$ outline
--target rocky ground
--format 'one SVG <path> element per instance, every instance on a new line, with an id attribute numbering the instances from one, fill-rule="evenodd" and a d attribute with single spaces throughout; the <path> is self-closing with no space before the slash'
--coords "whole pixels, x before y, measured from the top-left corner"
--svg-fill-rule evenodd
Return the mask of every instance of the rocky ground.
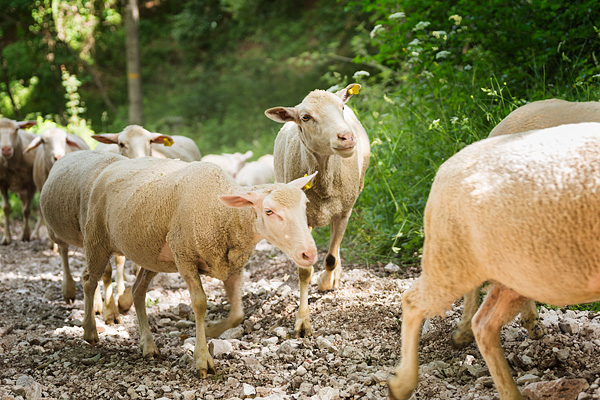
<path id="1" fill-rule="evenodd" d="M 79 284 L 76 302 L 66 305 L 61 296 L 61 269 L 58 255 L 48 249 L 45 240 L 26 243 L 18 242 L 0 248 L 0 399 L 234 399 L 238 398 L 331 400 L 336 399 L 387 399 L 387 379 L 400 359 L 401 293 L 408 288 L 418 273 L 417 268 L 402 272 L 375 262 L 369 265 L 346 265 L 340 290 L 320 294 L 313 285 L 310 298 L 313 337 L 295 339 L 292 332 L 298 300 L 298 280 L 295 268 L 285 255 L 268 245 L 261 245 L 246 269 L 243 299 L 246 317 L 242 325 L 211 341 L 218 373 L 204 380 L 195 377 L 191 361 L 195 330 L 188 292 L 182 279 L 175 275 L 158 275 L 148 294 L 148 313 L 155 340 L 162 354 L 161 360 L 145 360 L 139 353 L 135 309 L 122 316 L 122 324 L 107 326 L 97 316 L 100 344 L 92 347 L 82 339 L 83 295 Z M 524 329 L 514 322 L 503 329 L 503 344 L 520 386 L 530 399 L 600 399 L 600 317 L 599 313 L 548 310 L 541 308 L 541 316 L 550 333 L 540 341 L 529 340 Z M 459 351 L 451 348 L 449 338 L 462 309 L 458 302 L 445 319 L 437 318 L 426 322 L 420 348 L 421 380 L 413 399 L 498 399 L 487 369 L 475 345 Z M 220 281 L 206 277 L 203 283 L 209 299 L 208 319 L 221 319 L 228 313 L 228 304 Z M 85 259 L 80 252 L 75 251 L 71 255 L 73 275 L 80 283 Z M 571 392 L 567 397 L 559 397 L 558 387 Z M 128 280 L 131 285 L 135 277 L 129 274 Z"/>

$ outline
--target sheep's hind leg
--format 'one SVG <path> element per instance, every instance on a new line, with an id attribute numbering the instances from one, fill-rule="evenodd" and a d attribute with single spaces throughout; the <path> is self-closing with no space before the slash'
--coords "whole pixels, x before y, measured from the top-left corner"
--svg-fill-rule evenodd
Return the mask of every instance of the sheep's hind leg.
<path id="1" fill-rule="evenodd" d="M 232 275 L 225 280 L 224 283 L 225 290 L 231 306 L 229 316 L 224 320 L 217 323 L 211 323 L 206 325 L 206 337 L 217 337 L 227 330 L 239 325 L 243 319 L 244 315 L 241 293 L 241 281 L 242 279 L 241 272 Z"/>
<path id="2" fill-rule="evenodd" d="M 296 337 L 307 336 L 312 335 L 310 319 L 310 310 L 308 304 L 308 296 L 310 284 L 314 270 L 313 267 L 297 267 L 300 286 L 299 307 L 294 329 Z"/>
<path id="3" fill-rule="evenodd" d="M 537 312 L 536 305 L 534 300 L 528 300 L 521 311 L 521 325 L 527 329 L 529 337 L 533 339 L 540 339 L 547 334 L 547 330 L 541 321 Z"/>
<path id="4" fill-rule="evenodd" d="M 332 218 L 330 226 L 330 244 L 328 252 L 324 262 L 324 269 L 318 279 L 318 288 L 322 291 L 328 291 L 339 287 L 340 283 L 342 268 L 340 257 L 340 246 L 349 220 L 350 214 L 342 216 L 337 216 Z"/>
<path id="5" fill-rule="evenodd" d="M 133 294 L 133 301 L 135 308 L 138 322 L 140 338 L 140 348 L 144 357 L 159 357 L 160 354 L 154 342 L 147 318 L 145 300 L 146 302 L 146 292 L 151 281 L 158 273 L 141 268 L 138 274 L 132 290 Z"/>
<path id="6" fill-rule="evenodd" d="M 464 296 L 463 309 L 463 313 L 461 319 L 458 324 L 457 329 L 453 332 L 451 340 L 452 346 L 457 349 L 463 348 L 473 342 L 474 338 L 471 325 L 471 321 L 479 306 L 479 296 L 481 288 L 479 287 L 469 292 Z"/>
<path id="7" fill-rule="evenodd" d="M 114 323 L 120 323 L 121 319 L 117 308 L 113 293 L 112 280 L 112 266 L 110 262 L 108 262 L 102 277 L 103 282 L 105 290 L 105 300 L 103 304 L 102 313 L 104 321 L 107 325 L 111 325 Z"/>
<path id="8" fill-rule="evenodd" d="M 132 293 L 131 288 L 125 288 L 125 277 L 124 272 L 125 256 L 116 256 L 115 254 L 114 258 L 116 266 L 117 276 L 116 275 L 117 284 L 117 288 L 118 306 L 119 312 L 124 313 L 128 311 L 131 307 L 133 303 Z"/>
<path id="9" fill-rule="evenodd" d="M 76 288 L 74 280 L 70 271 L 68 255 L 68 244 L 63 242 L 58 244 L 59 248 L 59 252 L 61 257 L 63 273 L 62 284 L 62 292 L 64 300 L 68 303 L 73 302 L 76 296 Z"/>
<path id="10" fill-rule="evenodd" d="M 473 332 L 480 351 L 488 367 L 501 399 L 506 400 L 521 400 L 522 396 L 512 376 L 510 368 L 506 360 L 500 341 L 500 330 L 503 325 L 512 320 L 523 307 L 528 299 L 500 284 L 493 284 L 486 298 L 472 320 Z"/>
<path id="11" fill-rule="evenodd" d="M 98 285 L 98 281 L 102 275 L 111 256 L 110 252 L 105 252 L 96 245 L 84 245 L 86 253 L 86 257 L 87 265 L 83 275 L 84 305 L 84 318 L 83 322 L 84 334 L 84 339 L 93 345 L 99 341 L 98 334 L 96 328 L 95 315 L 93 310 L 94 302 L 94 294 Z"/>
<path id="12" fill-rule="evenodd" d="M 25 193 L 19 194 L 23 205 L 23 230 L 21 238 L 22 241 L 29 241 L 30 239 L 31 233 L 30 229 L 29 224 L 31 209 L 32 204 L 35 193 L 35 187 L 31 188 L 28 188 Z"/>

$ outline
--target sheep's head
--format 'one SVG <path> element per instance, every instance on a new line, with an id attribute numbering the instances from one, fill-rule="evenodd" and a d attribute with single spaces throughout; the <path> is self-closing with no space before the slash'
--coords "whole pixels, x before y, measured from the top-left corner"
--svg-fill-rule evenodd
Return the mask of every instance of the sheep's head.
<path id="1" fill-rule="evenodd" d="M 47 163 L 51 165 L 67 153 L 71 152 L 71 147 L 82 149 L 78 143 L 74 141 L 72 141 L 64 130 L 57 128 L 49 128 L 31 142 L 24 151 L 24 153 L 32 150 L 37 147 L 42 146 L 43 156 Z"/>
<path id="2" fill-rule="evenodd" d="M 278 122 L 293 122 L 297 124 L 300 130 L 303 143 L 313 152 L 323 155 L 338 155 L 345 158 L 352 156 L 355 152 L 356 140 L 353 130 L 345 118 L 345 114 L 352 111 L 346 109 L 345 103 L 357 92 L 361 85 L 351 84 L 334 94 L 321 90 L 316 90 L 309 93 L 300 104 L 294 107 L 277 107 L 269 109 L 264 113 L 271 119 Z"/>
<path id="3" fill-rule="evenodd" d="M 154 133 L 150 132 L 138 125 L 129 125 L 121 133 L 115 134 L 101 134 L 91 136 L 96 140 L 102 143 L 111 144 L 118 144 L 119 148 L 119 153 L 124 156 L 131 159 L 152 156 L 151 143 L 170 145 L 174 143 L 172 137 L 158 133 Z"/>
<path id="4" fill-rule="evenodd" d="M 18 130 L 27 128 L 36 125 L 36 121 L 22 121 L 18 122 L 4 118 L 0 120 L 0 148 L 2 157 L 9 160 L 14 154 L 14 148 L 18 143 Z"/>
<path id="5" fill-rule="evenodd" d="M 259 235 L 285 252 L 301 267 L 310 267 L 315 263 L 317 255 L 315 243 L 307 224 L 306 205 L 308 201 L 305 194 L 301 189 L 315 177 L 316 173 L 309 176 L 297 179 L 286 184 L 278 183 L 264 186 L 260 189 L 252 191 L 219 196 L 220 201 L 231 207 L 245 207 L 250 206 L 254 208 L 256 215 L 256 228 Z"/>

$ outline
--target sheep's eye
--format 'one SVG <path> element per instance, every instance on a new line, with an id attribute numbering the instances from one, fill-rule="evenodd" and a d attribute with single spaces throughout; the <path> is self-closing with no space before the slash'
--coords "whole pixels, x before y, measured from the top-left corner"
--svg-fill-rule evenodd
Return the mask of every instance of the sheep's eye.
<path id="1" fill-rule="evenodd" d="M 301 117 L 302 121 L 307 122 L 311 120 L 313 118 L 310 115 L 306 114 Z"/>
<path id="2" fill-rule="evenodd" d="M 123 148 L 124 147 L 125 147 L 124 143 L 119 143 L 118 145 Z"/>
<path id="3" fill-rule="evenodd" d="M 269 216 L 273 214 L 273 211 L 269 209 L 265 209 L 265 214 Z"/>

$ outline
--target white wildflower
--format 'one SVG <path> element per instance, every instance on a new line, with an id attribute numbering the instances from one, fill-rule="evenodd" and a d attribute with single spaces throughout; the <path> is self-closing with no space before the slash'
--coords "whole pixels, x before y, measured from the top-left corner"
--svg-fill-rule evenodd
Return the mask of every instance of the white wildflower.
<path id="1" fill-rule="evenodd" d="M 432 121 L 432 122 L 429 126 L 429 130 L 436 129 L 438 129 L 440 126 L 440 119 L 436 119 Z"/>
<path id="2" fill-rule="evenodd" d="M 443 51 L 438 52 L 436 55 L 436 60 L 443 59 L 447 58 L 450 54 L 451 56 L 451 52 L 443 50 Z"/>
<path id="3" fill-rule="evenodd" d="M 470 65 L 465 65 L 464 68 L 465 71 L 468 71 L 472 69 L 472 66 Z"/>
<path id="4" fill-rule="evenodd" d="M 448 18 L 449 20 L 453 20 L 455 25 L 457 25 L 457 26 L 461 24 L 462 18 L 460 15 L 454 14 L 456 15 L 453 15 Z"/>
<path id="5" fill-rule="evenodd" d="M 383 31 L 384 29 L 383 25 L 381 24 L 379 24 L 375 26 L 370 33 L 370 38 L 372 39 L 379 34 L 379 32 Z"/>
<path id="6" fill-rule="evenodd" d="M 459 118 L 455 116 L 451 118 L 450 121 L 452 125 L 456 124 L 459 120 Z"/>
<path id="7" fill-rule="evenodd" d="M 329 92 L 334 93 L 338 91 L 343 88 L 338 84 L 332 86 L 325 91 Z"/>
<path id="8" fill-rule="evenodd" d="M 429 71 L 425 70 L 423 70 L 421 74 L 428 79 L 433 78 L 434 76 L 434 74 Z"/>
<path id="9" fill-rule="evenodd" d="M 395 13 L 390 15 L 388 18 L 392 20 L 403 18 L 406 16 L 404 12 L 397 12 Z"/>
<path id="10" fill-rule="evenodd" d="M 418 57 L 419 56 L 419 52 L 415 51 L 411 52 L 411 55 L 415 57 Z"/>
<path id="11" fill-rule="evenodd" d="M 421 44 L 421 41 L 418 39 L 417 38 L 413 39 L 409 44 L 408 42 L 408 47 L 417 46 Z"/>
<path id="12" fill-rule="evenodd" d="M 413 29 L 413 31 L 417 31 L 426 29 L 431 23 L 427 21 L 420 21 Z"/>
<path id="13" fill-rule="evenodd" d="M 370 75 L 370 73 L 368 71 L 360 70 L 358 71 L 357 71 L 353 74 L 353 78 L 356 79 L 362 78 L 365 77 L 369 77 Z"/>
<path id="14" fill-rule="evenodd" d="M 381 145 L 382 143 L 381 139 L 379 138 L 374 139 L 371 143 L 371 147 L 378 146 L 376 145 Z"/>
<path id="15" fill-rule="evenodd" d="M 386 102 L 392 104 L 394 104 L 394 101 L 388 97 L 388 96 L 384 94 L 383 97 Z"/>
<path id="16" fill-rule="evenodd" d="M 443 38 L 445 40 L 447 40 L 447 33 L 444 31 L 433 31 L 432 34 L 434 37 L 438 39 Z"/>

